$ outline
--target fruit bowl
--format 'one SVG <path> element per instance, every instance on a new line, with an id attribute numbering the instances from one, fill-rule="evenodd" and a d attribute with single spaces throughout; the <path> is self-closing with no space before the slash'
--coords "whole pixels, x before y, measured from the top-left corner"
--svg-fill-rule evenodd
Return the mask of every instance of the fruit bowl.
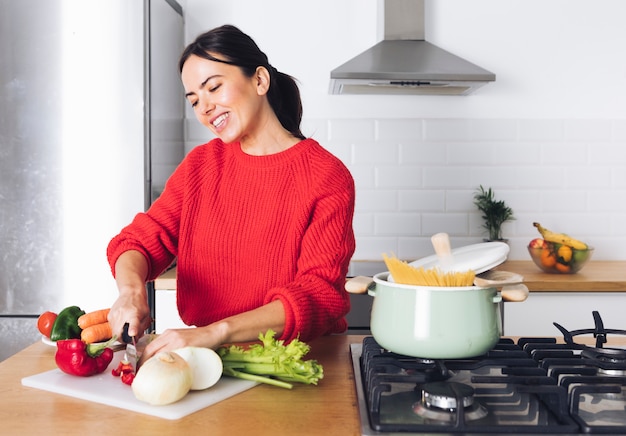
<path id="1" fill-rule="evenodd" d="M 591 246 L 586 249 L 577 249 L 561 244 L 544 241 L 543 245 L 538 247 L 528 246 L 528 250 L 531 257 L 535 264 L 543 271 L 547 273 L 566 274 L 571 274 L 576 273 L 582 269 L 592 256 L 594 250 Z"/>

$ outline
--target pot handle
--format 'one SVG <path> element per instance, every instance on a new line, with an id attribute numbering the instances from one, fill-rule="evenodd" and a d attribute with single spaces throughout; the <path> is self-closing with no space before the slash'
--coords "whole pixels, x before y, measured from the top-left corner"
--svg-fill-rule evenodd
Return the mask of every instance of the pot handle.
<path id="1" fill-rule="evenodd" d="M 529 290 L 527 286 L 523 284 L 516 284 L 512 285 L 506 285 L 502 287 L 501 292 L 502 297 L 505 302 L 523 302 L 528 298 L 529 294 Z"/>
<path id="2" fill-rule="evenodd" d="M 346 281 L 345 286 L 346 291 L 350 293 L 363 294 L 367 292 L 370 285 L 374 282 L 372 277 L 361 276 L 357 276 L 351 278 Z"/>
<path id="3" fill-rule="evenodd" d="M 368 295 L 372 296 L 373 298 L 376 294 L 376 283 L 373 281 L 369 283 L 367 287 L 367 291 Z"/>
<path id="4" fill-rule="evenodd" d="M 497 294 L 493 296 L 492 301 L 494 304 L 499 303 L 502 301 L 502 296 L 499 294 Z"/>

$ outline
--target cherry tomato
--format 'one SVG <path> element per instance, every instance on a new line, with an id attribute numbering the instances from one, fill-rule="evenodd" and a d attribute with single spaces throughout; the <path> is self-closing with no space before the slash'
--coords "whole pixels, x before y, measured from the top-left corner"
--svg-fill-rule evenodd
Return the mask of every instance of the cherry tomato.
<path id="1" fill-rule="evenodd" d="M 38 319 L 37 324 L 38 329 L 42 334 L 48 338 L 50 338 L 51 333 L 53 325 L 57 317 L 57 313 L 47 311 L 42 313 Z"/>

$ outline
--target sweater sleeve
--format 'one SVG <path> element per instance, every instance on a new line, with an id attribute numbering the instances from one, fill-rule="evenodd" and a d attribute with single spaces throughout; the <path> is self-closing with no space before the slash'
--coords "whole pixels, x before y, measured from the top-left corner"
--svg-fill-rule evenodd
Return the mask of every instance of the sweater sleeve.
<path id="1" fill-rule="evenodd" d="M 156 279 L 173 261 L 177 255 L 181 208 L 184 198 L 189 162 L 193 157 L 193 152 L 180 164 L 168 180 L 162 193 L 145 213 L 138 213 L 130 224 L 121 230 L 119 234 L 112 238 L 107 248 L 107 256 L 111 271 L 115 276 L 115 264 L 119 256 L 125 251 L 136 250 L 142 253 L 148 261 L 148 281 Z"/>
<path id="2" fill-rule="evenodd" d="M 282 339 L 290 340 L 296 337 L 306 341 L 325 334 L 340 333 L 347 329 L 345 317 L 350 308 L 349 294 L 345 290 L 345 280 L 350 260 L 355 248 L 355 241 L 352 226 L 355 196 L 354 182 L 348 170 L 337 159 L 332 171 L 319 171 L 326 176 L 317 180 L 312 188 L 315 192 L 309 223 L 302 239 L 295 279 L 286 286 L 272 288 L 266 297 L 266 303 L 279 298 L 285 307 L 286 321 Z"/>

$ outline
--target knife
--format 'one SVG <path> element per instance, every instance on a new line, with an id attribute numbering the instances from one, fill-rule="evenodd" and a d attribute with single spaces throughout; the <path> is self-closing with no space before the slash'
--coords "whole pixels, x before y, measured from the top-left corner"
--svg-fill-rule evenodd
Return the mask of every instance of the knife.
<path id="1" fill-rule="evenodd" d="M 132 337 L 128 335 L 129 323 L 125 323 L 123 327 L 122 338 L 122 342 L 126 343 L 126 347 L 124 356 L 124 360 L 129 362 L 132 366 L 135 374 L 137 370 L 138 357 L 136 345 L 136 337 L 134 336 Z"/>

